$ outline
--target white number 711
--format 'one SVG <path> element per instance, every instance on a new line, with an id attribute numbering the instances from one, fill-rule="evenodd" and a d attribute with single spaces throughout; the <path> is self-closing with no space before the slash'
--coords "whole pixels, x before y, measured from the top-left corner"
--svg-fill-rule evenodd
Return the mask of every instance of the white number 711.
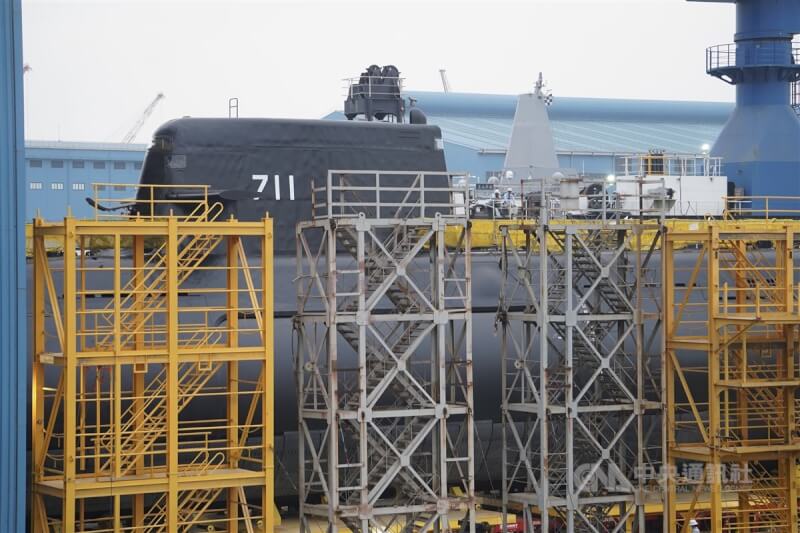
<path id="1" fill-rule="evenodd" d="M 254 174 L 252 176 L 252 180 L 260 182 L 258 186 L 258 194 L 263 193 L 269 181 L 270 175 L 262 175 Z M 280 179 L 280 175 L 275 174 L 274 177 L 275 200 L 281 200 Z M 289 175 L 289 200 L 295 200 L 294 187 L 294 175 Z"/>

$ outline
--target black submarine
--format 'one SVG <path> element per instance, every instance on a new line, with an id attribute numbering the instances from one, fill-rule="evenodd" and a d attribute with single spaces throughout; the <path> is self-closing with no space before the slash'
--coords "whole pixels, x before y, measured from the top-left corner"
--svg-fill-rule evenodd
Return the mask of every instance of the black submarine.
<path id="1" fill-rule="evenodd" d="M 163 124 L 155 132 L 144 161 L 140 185 L 207 185 L 210 202 L 219 202 L 225 207 L 220 219 L 232 217 L 244 221 L 261 220 L 267 212 L 274 223 L 275 334 L 276 416 L 276 493 L 279 497 L 296 495 L 297 455 L 297 415 L 292 354 L 293 319 L 296 300 L 293 280 L 296 275 L 295 224 L 312 217 L 312 182 L 320 186 L 330 170 L 440 172 L 447 170 L 440 128 L 428 124 L 422 109 L 408 108 L 400 92 L 399 71 L 393 65 L 381 68 L 373 65 L 350 88 L 345 105 L 346 121 L 252 118 L 179 118 Z M 486 453 L 476 468 L 479 482 L 489 483 L 492 470 L 499 478 L 501 428 L 499 424 L 500 374 L 498 358 L 485 356 L 476 361 L 476 371 L 485 377 L 474 389 L 480 443 Z M 501 280 L 496 257 L 485 254 L 486 261 L 473 261 L 473 273 L 483 281 L 473 289 L 474 333 L 483 345 L 476 344 L 475 353 L 495 354 L 500 344 L 494 326 Z M 155 189 L 157 214 L 180 213 L 191 209 L 190 197 L 180 188 L 159 187 Z M 126 208 L 150 216 L 147 198 L 141 197 L 141 202 Z M 431 175 L 434 180 L 448 180 L 446 176 Z M 435 187 L 447 187 L 449 183 L 430 183 Z M 139 194 L 151 194 L 145 186 Z"/>
<path id="2" fill-rule="evenodd" d="M 158 215 L 192 208 L 181 188 L 170 189 L 168 185 L 207 185 L 210 200 L 224 205 L 223 219 L 231 216 L 241 221 L 260 221 L 267 212 L 274 219 L 275 339 L 276 465 L 276 496 L 292 503 L 297 492 L 297 414 L 293 359 L 293 319 L 296 302 L 293 280 L 296 275 L 295 224 L 312 217 L 312 182 L 319 186 L 331 170 L 376 171 L 443 172 L 447 170 L 440 128 L 428 124 L 423 111 L 412 106 L 408 111 L 400 90 L 398 70 L 391 66 L 382 68 L 372 65 L 349 90 L 344 109 L 348 121 L 242 118 L 180 118 L 166 123 L 157 129 L 146 155 L 139 184 L 167 186 L 156 190 Z M 497 253 L 472 250 L 473 285 L 472 291 L 474 375 L 474 397 L 476 429 L 476 486 L 482 490 L 499 490 L 502 482 L 501 367 L 501 334 L 497 325 L 498 302 L 503 281 Z M 144 197 L 127 208 L 148 216 L 149 205 Z M 690 252 L 685 259 L 690 263 L 697 254 Z M 436 183 L 436 187 L 447 187 L 449 183 Z"/>

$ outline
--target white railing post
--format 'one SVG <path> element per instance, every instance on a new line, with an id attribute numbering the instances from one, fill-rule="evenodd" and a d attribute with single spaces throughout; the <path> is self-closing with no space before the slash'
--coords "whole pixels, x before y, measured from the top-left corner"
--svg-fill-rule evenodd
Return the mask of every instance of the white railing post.
<path id="1" fill-rule="evenodd" d="M 316 219 L 316 194 L 314 182 L 314 179 L 311 179 L 311 185 L 310 183 L 311 191 L 311 207 L 312 219 Z"/>
<path id="2" fill-rule="evenodd" d="M 382 218 L 381 215 L 381 211 L 380 192 L 381 188 L 380 183 L 380 172 L 376 172 L 375 177 L 376 189 L 375 193 L 376 209 L 376 214 L 378 219 Z"/>
<path id="3" fill-rule="evenodd" d="M 419 177 L 420 189 L 420 193 L 421 211 L 420 215 L 423 219 L 425 216 L 425 174 L 421 173 Z"/>
<path id="4" fill-rule="evenodd" d="M 332 178 L 332 171 L 328 171 L 326 192 L 327 202 L 327 214 L 328 218 L 332 218 L 333 216 L 332 201 L 333 203 Z"/>

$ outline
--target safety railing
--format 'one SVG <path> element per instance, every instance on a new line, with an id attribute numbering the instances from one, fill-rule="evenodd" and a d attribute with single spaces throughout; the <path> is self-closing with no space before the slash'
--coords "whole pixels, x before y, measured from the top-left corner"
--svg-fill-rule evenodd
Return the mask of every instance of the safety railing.
<path id="1" fill-rule="evenodd" d="M 570 218 L 581 218 L 604 221 L 637 218 L 663 218 L 671 207 L 669 193 L 662 178 L 625 177 L 612 180 L 591 178 L 575 178 L 563 181 L 560 187 L 553 182 L 525 195 L 517 212 L 516 218 L 547 220 Z"/>
<path id="2" fill-rule="evenodd" d="M 741 218 L 756 219 L 793 218 L 800 217 L 800 196 L 727 196 L 723 198 L 726 206 L 725 219 L 737 219 Z"/>
<path id="3" fill-rule="evenodd" d="M 93 183 L 90 201 L 95 211 L 95 220 L 117 220 L 131 218 L 141 218 L 152 219 L 169 215 L 200 221 L 210 221 L 209 215 L 218 209 L 209 209 L 209 185 L 154 184 L 106 183 Z M 214 219 L 219 213 L 214 213 Z"/>
<path id="4" fill-rule="evenodd" d="M 799 116 L 800 114 L 800 81 L 791 83 L 791 103 L 792 107 Z"/>
<path id="5" fill-rule="evenodd" d="M 467 216 L 469 207 L 469 193 L 464 174 L 443 172 L 375 171 L 330 170 L 323 186 L 317 187 L 312 180 L 312 213 L 314 219 L 364 217 L 369 218 L 388 219 L 431 218 L 436 216 L 456 218 Z M 452 185 L 463 181 L 464 185 Z"/>
<path id="6" fill-rule="evenodd" d="M 728 43 L 709 47 L 706 52 L 706 69 L 708 73 L 723 69 L 772 66 L 787 67 L 795 66 L 800 68 L 800 43 L 792 43 L 790 48 L 784 41 L 759 41 L 746 44 Z"/>
<path id="7" fill-rule="evenodd" d="M 367 75 L 363 75 L 359 77 L 347 78 L 343 80 L 348 98 L 359 97 L 359 96 L 368 98 L 379 97 L 391 97 L 398 96 L 403 91 L 404 78 L 393 76 Z"/>
<path id="8" fill-rule="evenodd" d="M 722 158 L 709 156 L 704 154 L 636 154 L 616 157 L 615 170 L 617 176 L 649 176 L 653 175 L 676 176 L 722 176 Z"/>

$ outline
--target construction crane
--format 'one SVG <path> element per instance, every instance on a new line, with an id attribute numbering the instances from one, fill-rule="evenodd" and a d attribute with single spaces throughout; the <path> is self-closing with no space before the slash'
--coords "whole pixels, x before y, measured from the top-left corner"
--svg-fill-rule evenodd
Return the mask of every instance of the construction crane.
<path id="1" fill-rule="evenodd" d="M 451 89 L 448 78 L 447 79 L 446 69 L 440 69 L 439 72 L 440 74 L 443 87 L 443 91 L 448 94 L 451 90 Z"/>
<path id="2" fill-rule="evenodd" d="M 166 96 L 162 93 L 158 93 L 151 103 L 147 106 L 137 121 L 122 139 L 122 143 L 129 144 L 133 142 L 146 121 L 160 102 Z"/>

